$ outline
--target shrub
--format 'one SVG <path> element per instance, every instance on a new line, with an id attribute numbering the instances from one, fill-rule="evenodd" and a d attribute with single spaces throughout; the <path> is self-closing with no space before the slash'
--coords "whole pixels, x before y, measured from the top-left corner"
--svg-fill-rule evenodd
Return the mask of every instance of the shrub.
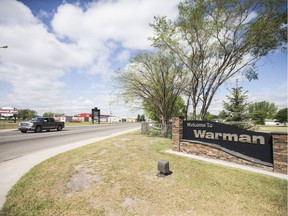
<path id="1" fill-rule="evenodd" d="M 248 130 L 252 128 L 253 126 L 253 124 L 246 122 L 225 122 L 228 124 L 235 127 L 242 129 Z"/>

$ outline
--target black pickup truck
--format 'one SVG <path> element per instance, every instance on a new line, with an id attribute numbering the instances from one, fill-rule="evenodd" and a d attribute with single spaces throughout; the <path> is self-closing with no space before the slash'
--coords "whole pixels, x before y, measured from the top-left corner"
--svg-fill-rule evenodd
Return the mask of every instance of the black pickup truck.
<path id="1" fill-rule="evenodd" d="M 38 118 L 34 118 L 27 122 L 23 122 L 19 123 L 18 131 L 19 129 L 22 133 L 26 133 L 27 131 L 31 131 L 40 132 L 43 130 L 50 131 L 51 129 L 55 129 L 58 131 L 60 131 L 65 127 L 64 122 L 56 122 L 54 118 L 50 118 L 36 117 Z"/>

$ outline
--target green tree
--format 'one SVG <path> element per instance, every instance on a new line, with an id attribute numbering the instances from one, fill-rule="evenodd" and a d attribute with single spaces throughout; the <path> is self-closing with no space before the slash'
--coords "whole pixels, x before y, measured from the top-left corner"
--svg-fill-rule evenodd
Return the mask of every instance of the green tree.
<path id="1" fill-rule="evenodd" d="M 277 112 L 277 106 L 273 103 L 271 103 L 266 101 L 262 101 L 260 102 L 256 102 L 252 104 L 249 105 L 249 114 L 252 119 L 256 124 L 260 124 L 264 125 L 265 123 L 265 119 L 270 119 L 274 118 L 274 117 Z"/>
<path id="2" fill-rule="evenodd" d="M 18 110 L 18 115 L 17 113 L 18 118 L 22 120 L 26 120 L 31 119 L 37 116 L 37 112 L 33 110 L 27 109 L 20 109 L 22 110 Z"/>
<path id="3" fill-rule="evenodd" d="M 137 122 L 140 122 L 141 121 L 141 117 L 139 113 L 137 116 Z"/>
<path id="4" fill-rule="evenodd" d="M 130 65 L 116 76 L 115 79 L 125 101 L 140 101 L 145 105 L 153 110 L 161 123 L 161 134 L 166 137 L 168 134 L 168 123 L 172 116 L 178 96 L 181 94 L 186 81 L 183 72 L 181 64 L 179 65 L 174 56 L 167 52 L 163 52 L 160 50 L 156 52 L 141 52 L 131 61 Z"/>
<path id="5" fill-rule="evenodd" d="M 55 112 L 54 117 L 60 117 L 65 116 L 65 113 L 56 113 Z"/>
<path id="6" fill-rule="evenodd" d="M 43 117 L 50 118 L 54 117 L 55 115 L 55 113 L 51 112 L 45 112 L 47 113 L 43 113 Z"/>
<path id="7" fill-rule="evenodd" d="M 223 121 L 227 119 L 229 115 L 226 111 L 225 113 L 225 110 L 223 110 L 219 113 L 218 118 L 222 121 Z"/>
<path id="8" fill-rule="evenodd" d="M 251 117 L 251 118 L 255 123 L 256 124 L 265 125 L 265 123 L 266 113 L 263 111 L 255 111 L 250 115 Z"/>
<path id="9" fill-rule="evenodd" d="M 204 120 L 208 121 L 212 121 L 217 119 L 219 117 L 216 115 L 214 115 L 208 112 L 207 113 Z"/>
<path id="10" fill-rule="evenodd" d="M 284 109 L 279 110 L 275 116 L 275 119 L 281 123 L 285 123 L 285 125 L 288 121 L 288 114 L 287 112 L 288 108 L 284 108 Z"/>
<path id="11" fill-rule="evenodd" d="M 250 105 L 247 102 L 248 96 L 246 95 L 247 91 L 245 92 L 243 92 L 243 87 L 239 87 L 237 81 L 236 86 L 236 87 L 231 89 L 230 91 L 230 95 L 227 95 L 228 102 L 223 101 L 223 105 L 228 115 L 229 116 L 225 119 L 228 121 L 236 122 L 240 122 L 247 118 L 248 105 Z"/>
<path id="12" fill-rule="evenodd" d="M 286 45 L 287 41 L 287 5 L 286 0 L 271 0 L 267 1 L 259 0 L 250 1 L 246 0 L 193 0 L 186 0 L 178 5 L 179 13 L 177 21 L 174 23 L 164 17 L 155 17 L 154 21 L 151 25 L 154 30 L 154 35 L 151 39 L 155 47 L 168 50 L 176 55 L 179 61 L 183 63 L 184 67 L 189 73 L 189 81 L 190 85 L 186 88 L 187 102 L 187 107 L 192 103 L 193 117 L 195 120 L 197 114 L 196 111 L 200 106 L 200 115 L 203 120 L 206 115 L 209 107 L 215 94 L 220 86 L 236 74 L 240 73 L 244 73 L 249 80 L 257 79 L 257 75 L 255 66 L 255 62 L 272 51 Z"/>
<path id="13" fill-rule="evenodd" d="M 185 103 L 181 96 L 178 96 L 177 100 L 176 98 L 175 106 L 173 108 L 171 116 L 184 116 L 185 114 Z M 144 101 L 143 106 L 145 111 L 147 115 L 150 119 L 155 121 L 157 122 L 161 122 L 161 120 L 157 114 L 157 110 L 155 110 L 153 106 L 152 107 L 150 103 L 145 103 Z"/>
<path id="14" fill-rule="evenodd" d="M 144 122 L 145 120 L 145 115 L 143 113 L 140 118 L 141 119 L 139 120 Z"/>
<path id="15" fill-rule="evenodd" d="M 137 122 L 140 122 L 145 121 L 145 117 L 144 114 L 140 115 L 139 113 L 137 116 Z"/>

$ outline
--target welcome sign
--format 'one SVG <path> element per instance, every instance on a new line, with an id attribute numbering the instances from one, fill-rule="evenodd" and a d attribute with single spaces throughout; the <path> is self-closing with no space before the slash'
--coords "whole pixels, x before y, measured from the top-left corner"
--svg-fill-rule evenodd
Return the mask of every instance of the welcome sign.
<path id="1" fill-rule="evenodd" d="M 272 141 L 271 134 L 255 132 L 242 129 L 225 124 L 215 122 L 201 121 L 183 121 L 183 139 L 188 140 L 195 141 L 202 144 L 207 145 L 213 146 L 224 151 L 231 153 L 237 152 L 239 154 L 233 154 L 240 157 L 242 155 L 256 159 L 270 164 L 273 162 L 272 151 Z"/>

